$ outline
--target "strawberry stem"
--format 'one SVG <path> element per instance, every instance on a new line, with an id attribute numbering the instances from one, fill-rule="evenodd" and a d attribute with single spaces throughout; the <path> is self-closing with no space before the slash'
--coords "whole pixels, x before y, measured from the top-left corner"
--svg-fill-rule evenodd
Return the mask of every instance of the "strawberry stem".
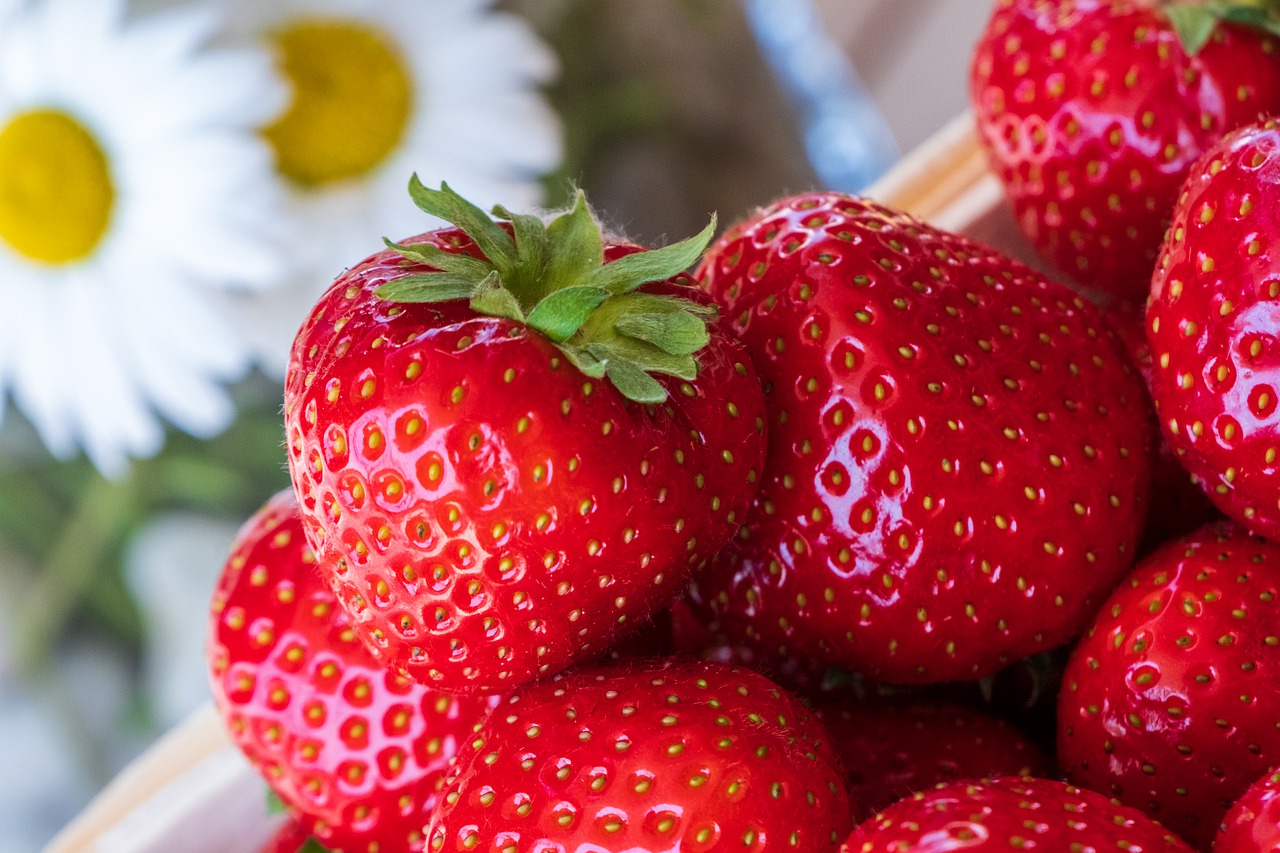
<path id="1" fill-rule="evenodd" d="M 1280 0 L 1162 0 L 1161 7 L 1180 39 L 1186 52 L 1192 56 L 1197 55 L 1210 40 L 1220 23 L 1225 22 L 1237 24 L 1280 36 Z"/>
<path id="2" fill-rule="evenodd" d="M 402 245 L 386 240 L 386 245 L 410 261 L 434 268 L 435 272 L 410 274 L 380 287 L 376 294 L 389 301 L 429 303 L 465 299 L 476 312 L 523 323 L 555 342 L 575 367 L 588 376 L 608 379 L 626 398 L 643 403 L 663 402 L 668 395 L 654 373 L 693 379 L 699 367 L 693 355 L 710 341 L 706 324 L 716 312 L 689 299 L 636 292 L 642 285 L 675 277 L 693 265 L 707 247 L 715 231 L 715 216 L 698 236 L 661 248 L 630 254 L 606 264 L 600 225 L 579 191 L 571 208 L 548 222 L 529 214 L 514 214 L 497 205 L 492 215 L 509 223 L 510 230 L 444 184 L 438 190 L 425 187 L 415 174 L 408 185 L 411 197 L 421 210 L 453 224 L 472 238 L 484 258 L 451 253 L 429 244 Z"/>

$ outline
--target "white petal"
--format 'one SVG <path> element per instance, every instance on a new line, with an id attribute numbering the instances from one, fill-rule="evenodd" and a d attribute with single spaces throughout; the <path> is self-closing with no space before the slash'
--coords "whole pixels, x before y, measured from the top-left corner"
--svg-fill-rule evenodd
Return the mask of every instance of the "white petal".
<path id="1" fill-rule="evenodd" d="M 56 350 L 56 333 L 52 326 L 53 319 L 48 297 L 57 298 L 67 288 L 60 282 L 42 282 L 36 285 L 47 289 L 43 292 L 34 292 L 21 287 L 7 289 L 6 301 L 14 316 L 26 318 L 11 329 L 13 340 L 12 390 L 15 403 L 32 422 L 52 453 L 62 458 L 71 455 L 75 446 L 73 426 L 64 413 L 62 399 L 65 389 L 59 380 L 55 365 L 60 357 Z"/>
<path id="2" fill-rule="evenodd" d="M 60 380 L 67 391 L 67 416 L 72 420 L 88 455 L 101 470 L 112 475 L 123 472 L 127 456 L 146 456 L 154 454 L 162 443 L 163 433 L 155 417 L 148 409 L 137 380 L 128 372 L 121 340 L 120 304 L 106 296 L 104 278 L 85 276 L 75 280 L 69 289 L 64 319 L 67 337 L 75 343 L 75 351 L 61 362 Z"/>
<path id="3" fill-rule="evenodd" d="M 0 322 L 0 391 L 7 389 L 52 451 L 65 457 L 81 446 L 106 473 L 122 473 L 129 458 L 155 453 L 164 438 L 157 414 L 200 436 L 222 429 L 234 414 L 223 384 L 241 376 L 249 365 L 247 344 L 218 300 L 200 296 L 241 287 L 264 288 L 278 283 L 288 267 L 283 189 L 268 148 L 255 129 L 280 108 L 284 93 L 270 57 L 262 50 L 209 48 L 217 16 L 188 8 L 124 18 L 124 0 L 43 0 L 7 14 L 0 29 L 0 126 L 17 110 L 44 107 L 61 108 L 81 120 L 104 148 L 116 192 L 109 232 L 86 261 L 61 267 L 28 263 L 0 244 L 0 296 L 6 312 Z"/>

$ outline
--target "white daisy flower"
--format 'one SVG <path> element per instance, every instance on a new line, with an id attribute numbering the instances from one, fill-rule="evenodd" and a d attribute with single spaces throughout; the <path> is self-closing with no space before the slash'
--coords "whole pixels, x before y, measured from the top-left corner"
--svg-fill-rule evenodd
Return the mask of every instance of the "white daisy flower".
<path id="1" fill-rule="evenodd" d="M 82 447 L 101 471 L 114 476 L 126 470 L 128 458 L 153 454 L 164 442 L 160 416 L 200 437 L 220 431 L 235 413 L 223 385 L 251 366 L 251 349 L 215 296 L 224 289 L 257 289 L 279 280 L 283 272 L 279 227 L 279 190 L 269 150 L 255 131 L 286 103 L 268 56 L 262 52 L 207 50 L 202 46 L 218 29 L 214 15 L 182 9 L 126 21 L 123 0 L 42 0 L 18 6 L 0 25 L 0 305 L 0 386 L 33 423 L 52 452 L 63 457 Z"/>
<path id="2" fill-rule="evenodd" d="M 554 56 L 521 18 L 492 11 L 492 0 L 223 0 L 236 40 L 256 40 L 272 48 L 293 92 L 291 107 L 264 133 L 276 151 L 278 167 L 291 186 L 291 206 L 298 232 L 291 287 L 253 298 L 241 306 L 243 323 L 256 333 L 264 369 L 282 377 L 293 337 L 317 297 L 342 270 L 382 247 L 381 237 L 400 239 L 434 226 L 410 201 L 406 184 L 415 170 L 428 185 L 445 181 L 482 207 L 498 203 L 517 209 L 538 205 L 543 195 L 537 178 L 557 165 L 562 154 L 559 122 L 538 91 L 558 69 Z"/>

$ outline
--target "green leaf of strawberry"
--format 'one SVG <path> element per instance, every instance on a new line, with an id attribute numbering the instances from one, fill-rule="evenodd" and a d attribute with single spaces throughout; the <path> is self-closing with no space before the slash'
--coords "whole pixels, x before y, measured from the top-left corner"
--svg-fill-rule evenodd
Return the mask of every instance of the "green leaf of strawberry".
<path id="1" fill-rule="evenodd" d="M 1165 13 L 1178 35 L 1187 53 L 1193 56 L 1198 54 L 1211 37 L 1222 17 L 1205 5 L 1186 5 L 1171 3 L 1164 8 Z"/>
<path id="2" fill-rule="evenodd" d="M 1280 3 L 1275 0 L 1202 0 L 1193 3 L 1181 0 L 1166 0 L 1161 5 L 1164 12 L 1177 33 L 1187 53 L 1192 56 L 1197 55 L 1212 37 L 1220 22 L 1231 22 L 1274 34 L 1280 34 Z"/>
<path id="3" fill-rule="evenodd" d="M 510 224 L 509 231 L 443 183 L 439 191 L 425 187 L 415 175 L 410 182 L 410 196 L 423 211 L 454 224 L 471 238 L 487 260 L 451 254 L 434 247 L 387 245 L 410 261 L 432 265 L 441 271 L 415 275 L 382 285 L 377 294 L 388 301 L 430 303 L 467 299 L 475 312 L 528 324 L 561 347 L 572 363 L 589 376 L 608 378 L 624 396 L 636 402 L 656 403 L 666 399 L 666 391 L 650 374 L 687 375 L 698 368 L 695 359 L 685 359 L 677 372 L 668 360 L 627 341 L 628 336 L 641 339 L 663 353 L 690 356 L 707 344 L 707 307 L 680 297 L 668 297 L 661 312 L 674 317 L 631 319 L 642 304 L 623 298 L 643 285 L 669 279 L 692 267 L 708 245 L 715 231 L 715 216 L 700 234 L 675 244 L 605 262 L 602 230 L 580 192 L 572 208 L 549 223 L 529 214 L 517 215 L 498 205 L 492 213 Z M 611 322 L 591 322 L 599 314 Z"/>

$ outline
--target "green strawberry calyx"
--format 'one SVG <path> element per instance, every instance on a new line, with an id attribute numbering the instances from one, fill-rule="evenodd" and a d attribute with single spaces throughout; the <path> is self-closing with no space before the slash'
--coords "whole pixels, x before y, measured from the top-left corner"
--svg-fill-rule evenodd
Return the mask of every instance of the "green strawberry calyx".
<path id="1" fill-rule="evenodd" d="M 1235 23 L 1280 36 L 1280 0 L 1162 0 L 1160 6 L 1178 35 L 1187 53 L 1193 57 L 1206 45 L 1221 22 Z"/>
<path id="2" fill-rule="evenodd" d="M 448 252 L 429 244 L 385 244 L 408 260 L 436 268 L 436 272 L 409 275 L 380 286 L 376 295 L 393 302 L 429 303 L 467 299 L 476 312 L 525 324 L 551 339 L 575 367 L 589 377 L 608 379 L 623 396 L 640 403 L 661 403 L 668 395 L 654 373 L 694 380 L 700 367 L 693 356 L 709 342 L 707 323 L 717 315 L 715 309 L 681 297 L 636 292 L 643 284 L 671 279 L 690 268 L 708 246 L 716 228 L 715 216 L 699 235 L 662 248 L 633 253 L 606 263 L 601 227 L 579 190 L 571 208 L 548 222 L 531 214 L 515 214 L 498 205 L 492 215 L 510 224 L 507 228 L 443 183 L 438 190 L 425 187 L 415 174 L 408 185 L 411 197 L 421 210 L 457 226 L 473 240 L 484 258 Z"/>

